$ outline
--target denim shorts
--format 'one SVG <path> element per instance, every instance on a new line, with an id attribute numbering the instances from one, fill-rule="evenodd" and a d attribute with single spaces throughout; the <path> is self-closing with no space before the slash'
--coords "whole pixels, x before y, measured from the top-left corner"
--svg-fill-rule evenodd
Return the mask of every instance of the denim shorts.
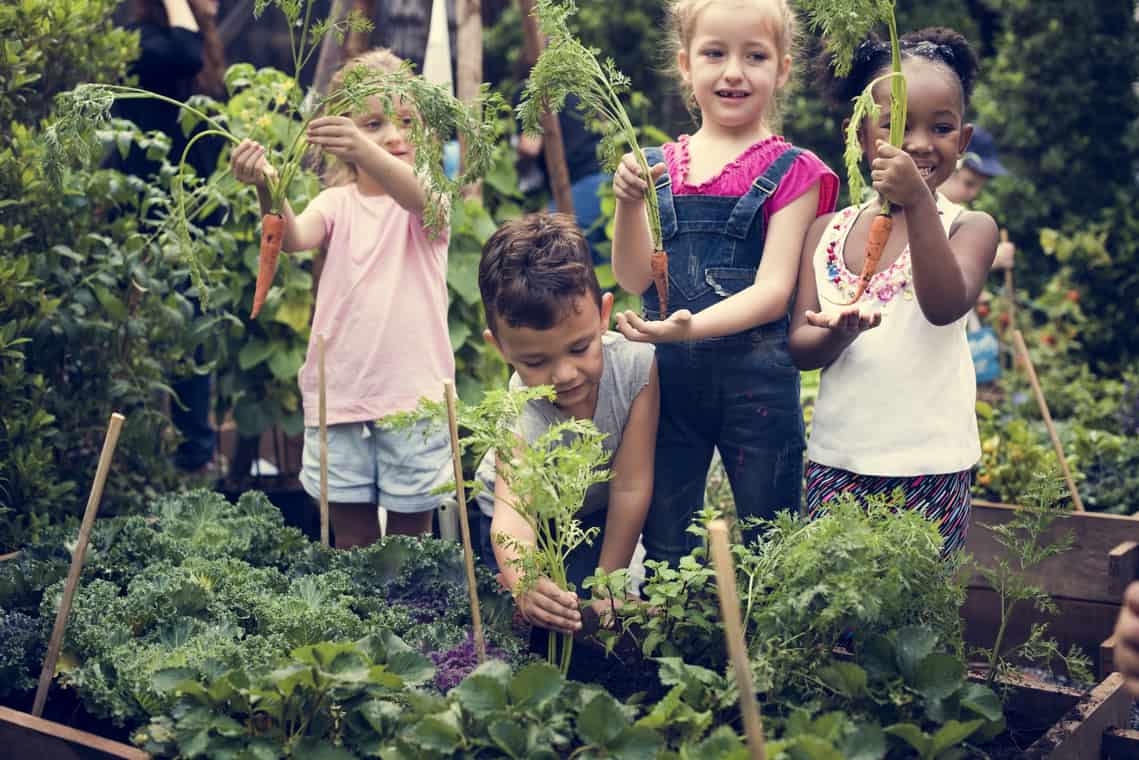
<path id="1" fill-rule="evenodd" d="M 449 436 L 444 428 L 437 425 L 429 429 L 424 422 L 411 429 L 399 432 L 377 427 L 373 421 L 328 425 L 328 500 L 335 503 L 376 504 L 393 512 L 414 513 L 429 511 L 438 507 L 444 496 L 430 493 L 434 489 L 451 481 L 453 474 Z M 307 493 L 315 499 L 320 496 L 320 441 L 318 427 L 306 427 L 300 481 Z"/>

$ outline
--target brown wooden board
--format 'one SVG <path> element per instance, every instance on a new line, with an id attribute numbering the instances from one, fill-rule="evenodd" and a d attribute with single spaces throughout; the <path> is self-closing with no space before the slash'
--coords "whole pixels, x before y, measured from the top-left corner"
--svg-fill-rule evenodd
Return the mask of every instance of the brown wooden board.
<path id="1" fill-rule="evenodd" d="M 1081 647 L 1092 661 L 1098 664 L 1100 660 L 1100 649 L 1104 641 L 1112 635 L 1120 605 L 1063 598 L 1053 598 L 1059 610 L 1057 615 L 1046 615 L 1039 612 L 1027 602 L 1021 602 L 1014 609 L 1007 625 L 1002 650 L 1023 642 L 1029 633 L 1032 623 L 1048 622 L 1048 635 L 1056 639 L 1065 652 L 1072 643 Z M 1000 624 L 999 596 L 994 590 L 981 587 L 969 587 L 962 611 L 966 642 L 972 646 L 992 647 Z M 1111 668 L 1104 672 L 1097 673 L 1097 677 L 1105 677 Z"/>
<path id="2" fill-rule="evenodd" d="M 1096 513 L 1074 514 L 1055 521 L 1045 540 L 1056 540 L 1069 531 L 1074 535 L 1072 550 L 1046 560 L 1028 571 L 1028 580 L 1054 596 L 1116 604 L 1120 602 L 1123 587 L 1135 577 L 1137 554 L 1128 553 L 1119 547 L 1129 541 L 1139 542 L 1139 520 L 1131 517 Z M 994 558 L 1006 556 L 1007 550 L 997 542 L 985 525 L 1006 523 L 1013 515 L 1015 507 L 974 500 L 966 549 L 978 564 L 993 566 Z M 975 574 L 969 585 L 987 586 L 981 575 Z M 1117 576 L 1112 576 L 1113 566 Z"/>
<path id="3" fill-rule="evenodd" d="M 140 749 L 26 713 L 0 706 L 0 756 L 41 760 L 86 760 L 90 758 L 122 758 L 126 760 L 148 760 L 151 756 Z"/>
<path id="4" fill-rule="evenodd" d="M 1126 727 L 1129 722 L 1132 701 L 1124 686 L 1123 677 L 1118 673 L 1113 673 L 1068 711 L 1048 732 L 1025 751 L 1024 758 L 1029 760 L 1088 760 L 1101 757 L 1105 731 L 1112 728 Z"/>

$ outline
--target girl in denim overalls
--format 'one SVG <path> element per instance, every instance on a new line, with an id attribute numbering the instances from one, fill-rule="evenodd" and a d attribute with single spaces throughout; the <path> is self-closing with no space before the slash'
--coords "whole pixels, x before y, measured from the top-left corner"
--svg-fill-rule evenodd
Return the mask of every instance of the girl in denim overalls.
<path id="1" fill-rule="evenodd" d="M 676 142 L 645 151 L 660 205 L 663 243 L 668 254 L 669 317 L 660 321 L 660 305 L 651 277 L 652 243 L 643 201 L 648 185 L 631 154 L 624 157 L 613 179 L 617 202 L 612 265 L 621 287 L 643 295 L 645 320 L 630 312 L 618 316 L 618 328 L 630 339 L 669 344 L 658 347 L 661 399 L 652 502 L 643 537 L 648 558 L 675 561 L 696 546 L 696 538 L 685 530 L 703 503 L 705 482 L 714 449 L 718 449 L 733 492 L 738 516 L 770 517 L 778 509 L 799 509 L 804 439 L 798 376 L 787 349 L 788 310 L 806 230 L 814 218 L 833 209 L 838 179 L 814 154 L 791 146 L 768 126 L 775 95 L 790 76 L 794 17 L 784 0 L 675 0 L 670 5 L 678 71 L 700 114 L 700 129 Z"/>

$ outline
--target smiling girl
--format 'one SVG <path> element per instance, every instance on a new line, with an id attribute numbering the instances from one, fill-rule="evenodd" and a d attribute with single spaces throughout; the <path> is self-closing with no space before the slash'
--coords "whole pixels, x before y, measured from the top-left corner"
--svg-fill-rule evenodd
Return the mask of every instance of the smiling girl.
<path id="1" fill-rule="evenodd" d="M 668 253 L 669 300 L 675 311 L 660 322 L 660 301 L 652 284 L 652 246 L 643 195 L 649 185 L 631 154 L 624 157 L 615 175 L 616 215 L 612 250 L 615 278 L 628 291 L 642 294 L 646 319 L 628 311 L 618 316 L 618 328 L 629 340 L 657 342 L 661 390 L 661 411 L 652 506 L 643 539 L 649 558 L 676 561 L 699 542 L 686 528 L 704 501 L 704 486 L 713 451 L 718 450 L 730 482 L 738 516 L 771 517 L 776 510 L 800 508 L 804 431 L 799 396 L 799 376 L 787 349 L 788 312 L 804 238 L 811 221 L 834 208 L 838 177 L 810 152 L 792 146 L 775 132 L 776 95 L 790 80 L 797 19 L 785 0 L 676 0 L 669 4 L 678 73 L 700 123 L 694 134 L 646 152 L 659 202 L 664 246 Z"/>
<path id="2" fill-rule="evenodd" d="M 414 113 L 403 108 L 390 120 L 373 97 L 359 113 L 313 119 L 308 126 L 307 141 L 338 160 L 326 177 L 329 185 L 297 216 L 284 204 L 283 251 L 300 251 L 324 246 L 326 252 L 306 360 L 299 374 L 306 426 L 301 481 L 310 496 L 319 497 L 318 380 L 317 339 L 324 335 L 326 344 L 330 519 L 338 548 L 373 543 L 380 533 L 376 503 L 388 510 L 388 533 L 429 533 L 440 498 L 431 491 L 449 478 L 450 446 L 445 430 L 396 432 L 375 426 L 373 421 L 389 414 L 414 409 L 421 396 L 439 397 L 445 380 L 454 380 L 454 362 L 447 325 L 447 233 L 433 239 L 424 228 L 425 181 L 413 171 L 415 151 L 407 136 Z M 238 180 L 256 186 L 263 214 L 269 206 L 264 148 L 246 139 L 233 152 L 230 164 Z M 400 59 L 387 50 L 373 50 L 350 61 L 332 79 L 333 92 L 343 84 L 345 74 L 358 65 L 390 73 L 401 65 Z"/>
<path id="3" fill-rule="evenodd" d="M 949 29 L 927 29 L 901 37 L 902 72 L 907 82 L 907 117 L 901 149 L 889 145 L 890 83 L 885 78 L 873 87 L 881 116 L 859 125 L 859 136 L 879 198 L 816 220 L 807 235 L 792 318 L 790 350 L 800 369 L 823 368 L 808 449 L 806 500 L 810 513 L 839 493 L 888 494 L 901 487 L 909 509 L 919 509 L 940 526 L 947 554 L 964 543 L 970 504 L 971 469 L 981 456 L 975 408 L 976 381 L 965 330 L 966 316 L 976 300 L 994 257 L 998 239 L 997 226 L 987 214 L 964 210 L 936 191 L 952 175 L 973 131 L 964 118 L 976 72 L 976 60 L 965 38 Z M 846 104 L 869 83 L 889 72 L 891 55 L 888 43 L 870 40 L 858 48 L 850 75 L 833 80 L 826 65 L 826 90 L 835 104 Z M 857 303 L 841 307 L 856 294 L 871 224 L 880 208 L 880 196 L 898 208 L 877 270 Z"/>

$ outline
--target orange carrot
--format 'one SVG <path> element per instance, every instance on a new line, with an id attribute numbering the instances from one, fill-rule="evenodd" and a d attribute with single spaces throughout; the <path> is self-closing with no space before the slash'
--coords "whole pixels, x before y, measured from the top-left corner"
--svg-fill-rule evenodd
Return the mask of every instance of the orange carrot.
<path id="1" fill-rule="evenodd" d="M 862 296 L 876 271 L 892 229 L 892 216 L 880 212 L 872 221 L 867 240 L 865 258 L 855 294 L 851 300 L 839 305 L 846 306 L 856 303 Z"/>
<path id="2" fill-rule="evenodd" d="M 259 266 L 252 309 L 250 318 L 255 319 L 263 306 L 275 275 L 283 238 L 284 218 L 281 214 L 269 213 L 262 216 L 262 229 L 259 258 Z"/>
<path id="3" fill-rule="evenodd" d="M 660 319 L 665 319 L 668 315 L 668 256 L 664 250 L 653 251 L 651 258 L 651 272 L 660 305 Z"/>

